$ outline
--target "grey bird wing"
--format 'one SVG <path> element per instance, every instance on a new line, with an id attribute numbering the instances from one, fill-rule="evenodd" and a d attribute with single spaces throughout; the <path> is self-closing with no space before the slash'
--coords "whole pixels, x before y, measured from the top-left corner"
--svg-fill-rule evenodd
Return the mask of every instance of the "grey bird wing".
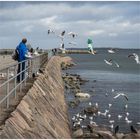
<path id="1" fill-rule="evenodd" d="M 128 98 L 125 94 L 124 96 L 127 101 L 128 101 Z"/>

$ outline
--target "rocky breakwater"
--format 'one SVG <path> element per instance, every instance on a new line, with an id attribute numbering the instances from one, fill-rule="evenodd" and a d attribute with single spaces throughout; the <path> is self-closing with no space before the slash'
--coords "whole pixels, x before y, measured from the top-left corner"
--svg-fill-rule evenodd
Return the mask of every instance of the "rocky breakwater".
<path id="1" fill-rule="evenodd" d="M 0 138 L 47 138 L 51 139 L 58 138 L 70 138 L 70 134 L 69 123 L 67 113 L 67 106 L 65 102 L 64 95 L 64 87 L 62 78 L 61 73 L 61 63 L 64 62 L 71 62 L 71 61 L 70 57 L 62 58 L 58 56 L 55 56 L 50 59 L 45 68 L 42 74 L 39 75 L 34 83 L 32 87 L 28 92 L 23 98 L 17 107 L 15 111 L 11 113 L 10 117 L 5 121 L 5 125 L 4 126 L 0 132 Z"/>

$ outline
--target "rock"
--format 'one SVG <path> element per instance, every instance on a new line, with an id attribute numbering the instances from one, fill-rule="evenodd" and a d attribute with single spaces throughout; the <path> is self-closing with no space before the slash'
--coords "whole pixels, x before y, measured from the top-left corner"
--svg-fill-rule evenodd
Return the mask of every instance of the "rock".
<path id="1" fill-rule="evenodd" d="M 81 79 L 80 77 L 78 78 L 80 82 L 85 83 L 85 82 L 89 82 L 89 80 L 87 80 Z"/>
<path id="2" fill-rule="evenodd" d="M 76 92 L 75 97 L 87 98 L 90 98 L 90 94 L 86 93 L 77 93 Z"/>
<path id="3" fill-rule="evenodd" d="M 90 138 L 94 139 L 98 139 L 99 137 L 100 136 L 96 133 L 84 133 L 83 138 L 86 139 L 92 139 Z"/>
<path id="4" fill-rule="evenodd" d="M 96 106 L 90 106 L 92 107 L 88 107 L 84 109 L 84 112 L 87 113 L 91 114 L 96 113 L 98 112 L 98 108 L 94 107 Z"/>
<path id="5" fill-rule="evenodd" d="M 78 85 L 75 86 L 76 89 L 80 89 L 80 86 Z M 89 95 L 88 95 L 89 97 L 91 96 Z"/>
<path id="6" fill-rule="evenodd" d="M 75 138 L 82 138 L 83 134 L 84 134 L 82 129 L 81 128 L 73 132 L 72 137 Z"/>
<path id="7" fill-rule="evenodd" d="M 77 93 L 82 91 L 79 89 L 74 89 L 76 90 L 73 92 Z"/>
<path id="8" fill-rule="evenodd" d="M 117 139 L 122 139 L 124 135 L 123 133 L 116 133 L 115 136 Z"/>
<path id="9" fill-rule="evenodd" d="M 114 137 L 112 132 L 110 131 L 97 131 L 97 132 L 99 136 L 99 138 L 108 139 L 115 139 L 115 137 Z"/>
<path id="10" fill-rule="evenodd" d="M 69 104 L 69 106 L 73 108 L 78 106 L 80 102 L 79 100 L 73 100 L 75 101 L 70 101 Z"/>
<path id="11" fill-rule="evenodd" d="M 140 139 L 140 134 L 136 133 L 128 133 L 130 134 L 125 134 L 123 137 L 123 139 Z"/>

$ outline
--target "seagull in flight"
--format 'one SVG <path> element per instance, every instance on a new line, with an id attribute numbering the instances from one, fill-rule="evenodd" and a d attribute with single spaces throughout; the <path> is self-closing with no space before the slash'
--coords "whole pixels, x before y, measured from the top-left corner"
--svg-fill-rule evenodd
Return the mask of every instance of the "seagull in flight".
<path id="1" fill-rule="evenodd" d="M 65 34 L 65 30 L 61 32 L 61 36 L 64 36 Z"/>
<path id="2" fill-rule="evenodd" d="M 115 99 L 119 97 L 120 96 L 126 97 L 125 98 L 128 102 L 128 96 L 127 98 L 126 94 L 122 93 L 118 93 L 117 95 L 113 97 Z"/>
<path id="3" fill-rule="evenodd" d="M 48 34 L 53 33 L 55 33 L 52 29 L 48 29 Z"/>
<path id="4" fill-rule="evenodd" d="M 61 46 L 61 48 L 65 49 L 64 48 L 64 43 L 62 43 Z"/>
<path id="5" fill-rule="evenodd" d="M 112 65 L 112 59 L 107 60 L 105 59 L 104 58 L 105 63 L 109 65 Z"/>
<path id="6" fill-rule="evenodd" d="M 139 56 L 135 53 L 133 53 L 128 56 L 129 57 L 134 57 L 135 60 L 137 64 L 140 64 Z"/>
<path id="7" fill-rule="evenodd" d="M 119 69 L 120 65 L 116 62 L 114 60 L 114 62 L 117 68 L 118 67 Z"/>
<path id="8" fill-rule="evenodd" d="M 71 35 L 74 39 L 77 35 L 77 34 L 73 32 L 69 32 L 68 35 Z"/>
<path id="9" fill-rule="evenodd" d="M 115 53 L 114 49 L 110 49 L 106 51 L 108 51 L 108 53 L 113 53 L 111 54 Z"/>
<path id="10" fill-rule="evenodd" d="M 65 30 L 63 31 L 58 35 L 55 35 L 60 38 L 61 38 L 62 43 L 64 38 L 65 32 Z"/>

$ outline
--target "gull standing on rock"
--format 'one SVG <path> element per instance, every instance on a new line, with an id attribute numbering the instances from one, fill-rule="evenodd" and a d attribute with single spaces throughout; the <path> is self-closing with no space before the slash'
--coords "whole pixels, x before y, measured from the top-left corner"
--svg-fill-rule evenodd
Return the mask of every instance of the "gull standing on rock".
<path id="1" fill-rule="evenodd" d="M 113 130 L 114 126 L 112 123 L 109 127 Z"/>
<path id="2" fill-rule="evenodd" d="M 109 108 L 113 105 L 112 104 L 108 104 Z"/>
<path id="3" fill-rule="evenodd" d="M 127 103 L 124 107 L 126 110 L 128 107 Z"/>
<path id="4" fill-rule="evenodd" d="M 112 92 L 114 92 L 115 91 L 112 87 Z"/>
<path id="5" fill-rule="evenodd" d="M 92 104 L 93 103 L 89 102 L 89 106 L 92 106 Z"/>
<path id="6" fill-rule="evenodd" d="M 99 107 L 98 103 L 95 103 L 95 107 L 98 108 Z"/>
<path id="7" fill-rule="evenodd" d="M 108 114 L 108 118 L 112 117 L 111 116 L 111 114 Z"/>
<path id="8" fill-rule="evenodd" d="M 126 116 L 129 116 L 129 112 L 126 112 Z"/>
<path id="9" fill-rule="evenodd" d="M 113 124 L 115 121 L 114 120 L 110 120 L 109 123 Z"/>
<path id="10" fill-rule="evenodd" d="M 118 119 L 119 121 L 122 117 L 122 115 L 118 115 Z"/>
<path id="11" fill-rule="evenodd" d="M 133 123 L 132 122 L 130 119 L 129 121 L 127 117 L 125 117 L 125 120 L 127 124 Z"/>

